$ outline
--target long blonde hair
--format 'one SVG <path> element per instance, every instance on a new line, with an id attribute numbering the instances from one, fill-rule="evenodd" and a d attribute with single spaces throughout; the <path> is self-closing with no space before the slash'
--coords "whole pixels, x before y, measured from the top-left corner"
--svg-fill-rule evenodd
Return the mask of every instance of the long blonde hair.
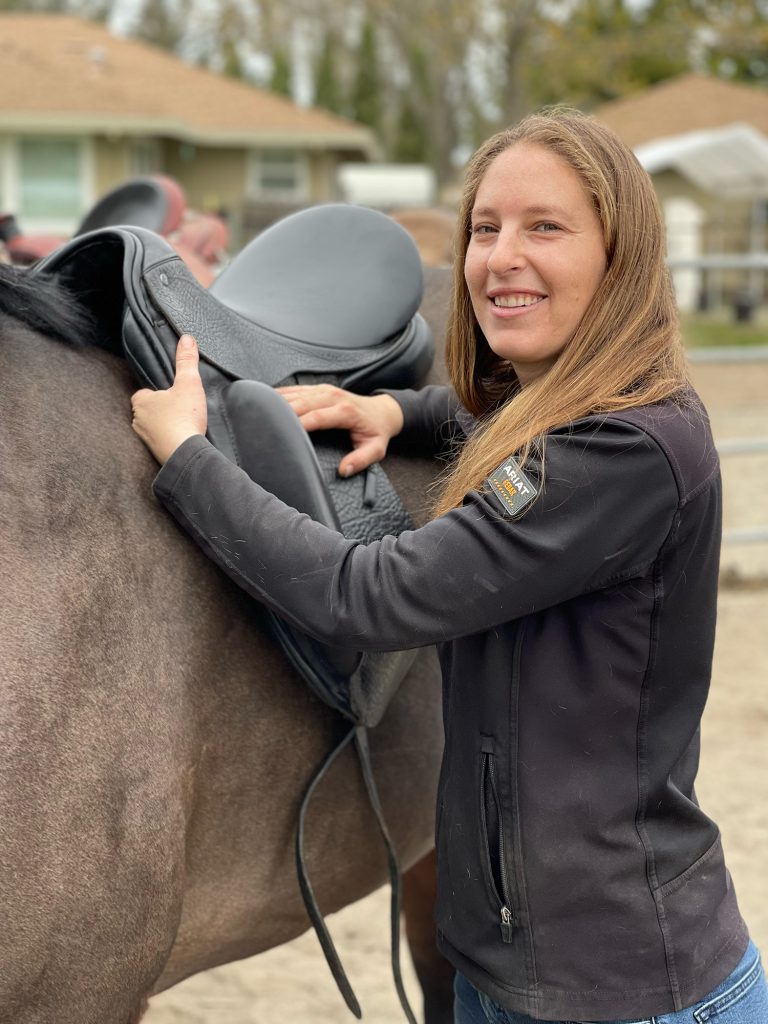
<path id="1" fill-rule="evenodd" d="M 481 146 L 468 165 L 458 223 L 454 268 L 454 295 L 447 336 L 446 358 L 450 378 L 462 404 L 481 421 L 448 473 L 435 507 L 438 515 L 458 505 L 469 490 L 477 488 L 507 458 L 515 452 L 523 463 L 549 430 L 590 414 L 652 403 L 681 392 L 688 385 L 688 372 L 670 278 L 665 261 L 665 234 L 662 216 L 650 179 L 632 153 L 613 132 L 593 118 L 573 110 L 557 108 L 529 116 L 513 128 L 498 133 Z M 577 172 L 602 224 L 607 270 L 583 317 L 551 369 L 522 389 L 511 365 L 493 353 L 478 325 L 464 277 L 464 262 L 470 238 L 471 215 L 478 189 L 489 164 L 501 153 L 520 142 L 538 145 L 560 156 Z"/>

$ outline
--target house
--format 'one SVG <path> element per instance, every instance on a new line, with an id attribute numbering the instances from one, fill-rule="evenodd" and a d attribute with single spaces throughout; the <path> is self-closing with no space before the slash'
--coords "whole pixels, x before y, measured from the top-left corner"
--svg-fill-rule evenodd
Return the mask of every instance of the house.
<path id="1" fill-rule="evenodd" d="M 593 113 L 638 153 L 653 153 L 653 166 L 649 169 L 661 201 L 684 194 L 714 215 L 721 201 L 750 200 L 759 196 L 768 199 L 768 177 L 764 174 L 755 181 L 753 188 L 742 188 L 740 197 L 732 176 L 725 189 L 705 167 L 699 175 L 691 174 L 692 162 L 678 159 L 692 144 L 698 147 L 698 159 L 711 161 L 716 143 L 711 133 L 737 125 L 753 129 L 752 135 L 768 138 L 768 90 L 696 74 L 687 74 L 661 83 L 642 92 L 598 107 Z M 745 131 L 741 137 L 722 135 L 723 152 L 719 160 L 744 161 L 743 176 L 747 176 L 753 163 L 752 147 Z M 666 165 L 659 157 L 665 150 L 670 160 Z M 709 140 L 709 151 L 702 149 L 705 138 Z"/>
<path id="2" fill-rule="evenodd" d="M 662 137 L 675 136 L 691 131 L 712 129 L 736 122 L 747 123 L 768 137 L 768 92 L 759 88 L 698 74 L 685 74 L 662 82 L 639 93 L 601 105 L 594 112 L 595 116 L 615 130 L 629 146 L 635 147 Z"/>
<path id="3" fill-rule="evenodd" d="M 711 265 L 724 255 L 733 263 L 747 263 L 748 254 L 768 252 L 768 90 L 689 73 L 661 83 L 638 94 L 605 104 L 594 111 L 595 116 L 615 130 L 632 148 L 651 175 L 666 217 L 669 253 L 680 306 L 685 309 L 743 301 L 745 291 L 760 303 L 766 291 L 765 271 L 758 269 L 695 268 L 694 264 L 703 255 Z"/>
<path id="4" fill-rule="evenodd" d="M 3 87 L 0 91 L 0 212 L 14 213 L 26 233 L 70 233 L 100 196 L 131 176 L 163 172 L 179 181 L 191 207 L 204 211 L 227 211 L 236 237 L 244 210 L 249 204 L 297 206 L 336 199 L 336 169 L 341 162 L 369 160 L 377 155 L 375 137 L 364 127 L 321 110 L 302 108 L 283 97 L 184 62 L 169 53 L 146 44 L 114 36 L 104 26 L 66 15 L 1 13 L 0 18 L 0 64 L 3 70 Z"/>

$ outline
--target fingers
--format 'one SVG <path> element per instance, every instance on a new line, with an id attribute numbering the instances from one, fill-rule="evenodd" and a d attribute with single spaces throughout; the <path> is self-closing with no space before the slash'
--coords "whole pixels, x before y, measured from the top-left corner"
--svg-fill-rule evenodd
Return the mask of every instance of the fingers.
<path id="1" fill-rule="evenodd" d="M 290 403 L 306 401 L 312 404 L 325 404 L 349 397 L 351 393 L 339 387 L 329 384 L 316 384 L 314 385 L 288 385 L 275 388 L 275 390 L 286 398 Z"/>
<path id="2" fill-rule="evenodd" d="M 386 452 L 386 446 L 380 441 L 375 438 L 360 444 L 340 461 L 338 468 L 339 475 L 343 477 L 349 477 L 366 469 L 383 458 Z"/>
<path id="3" fill-rule="evenodd" d="M 330 385 L 321 384 L 319 385 L 299 385 L 278 387 L 274 389 L 285 398 L 297 414 L 301 415 L 313 409 L 332 406 L 349 399 L 349 393 L 340 388 Z"/>
<path id="4" fill-rule="evenodd" d="M 328 429 L 351 429 L 361 424 L 361 411 L 358 397 L 331 385 L 298 386 L 279 387 L 275 389 L 286 399 L 306 430 L 310 431 Z"/>
<path id="5" fill-rule="evenodd" d="M 370 398 L 358 396 L 332 385 L 295 385 L 276 389 L 289 403 L 305 429 L 310 432 L 333 429 L 347 429 L 354 449 L 339 462 L 338 471 L 340 476 L 347 477 L 360 472 L 383 458 L 386 452 L 387 443 L 372 412 Z"/>
<path id="6" fill-rule="evenodd" d="M 341 403 L 333 406 L 311 409 L 305 412 L 299 408 L 293 407 L 304 429 L 310 432 L 321 430 L 346 429 L 351 431 L 358 423 L 360 418 L 358 410 L 352 406 L 346 406 Z"/>
<path id="7" fill-rule="evenodd" d="M 179 340 L 176 351 L 176 381 L 195 379 L 199 378 L 199 353 L 196 341 L 191 335 L 182 335 Z"/>

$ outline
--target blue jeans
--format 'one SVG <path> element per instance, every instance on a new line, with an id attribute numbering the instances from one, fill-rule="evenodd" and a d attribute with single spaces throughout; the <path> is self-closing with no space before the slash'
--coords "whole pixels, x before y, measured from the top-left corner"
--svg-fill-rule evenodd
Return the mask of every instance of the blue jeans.
<path id="1" fill-rule="evenodd" d="M 689 1008 L 648 1018 L 606 1022 L 604 1024 L 768 1024 L 768 988 L 756 947 L 750 942 L 747 951 L 736 969 L 708 995 Z M 536 1024 L 536 1020 L 526 1015 L 504 1009 L 478 990 L 462 975 L 457 973 L 455 985 L 455 1001 L 454 1018 L 455 1024 Z M 549 1024 L 591 1024 L 591 1022 L 573 1021 L 560 1021 Z"/>

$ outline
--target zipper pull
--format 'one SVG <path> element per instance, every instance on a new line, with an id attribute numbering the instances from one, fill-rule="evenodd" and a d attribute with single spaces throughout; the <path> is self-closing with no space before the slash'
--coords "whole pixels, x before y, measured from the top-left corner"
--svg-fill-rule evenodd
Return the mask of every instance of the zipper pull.
<path id="1" fill-rule="evenodd" d="M 501 930 L 502 940 L 506 943 L 511 943 L 513 940 L 513 935 L 514 919 L 508 907 L 505 904 L 501 909 L 500 915 L 501 921 Z"/>

